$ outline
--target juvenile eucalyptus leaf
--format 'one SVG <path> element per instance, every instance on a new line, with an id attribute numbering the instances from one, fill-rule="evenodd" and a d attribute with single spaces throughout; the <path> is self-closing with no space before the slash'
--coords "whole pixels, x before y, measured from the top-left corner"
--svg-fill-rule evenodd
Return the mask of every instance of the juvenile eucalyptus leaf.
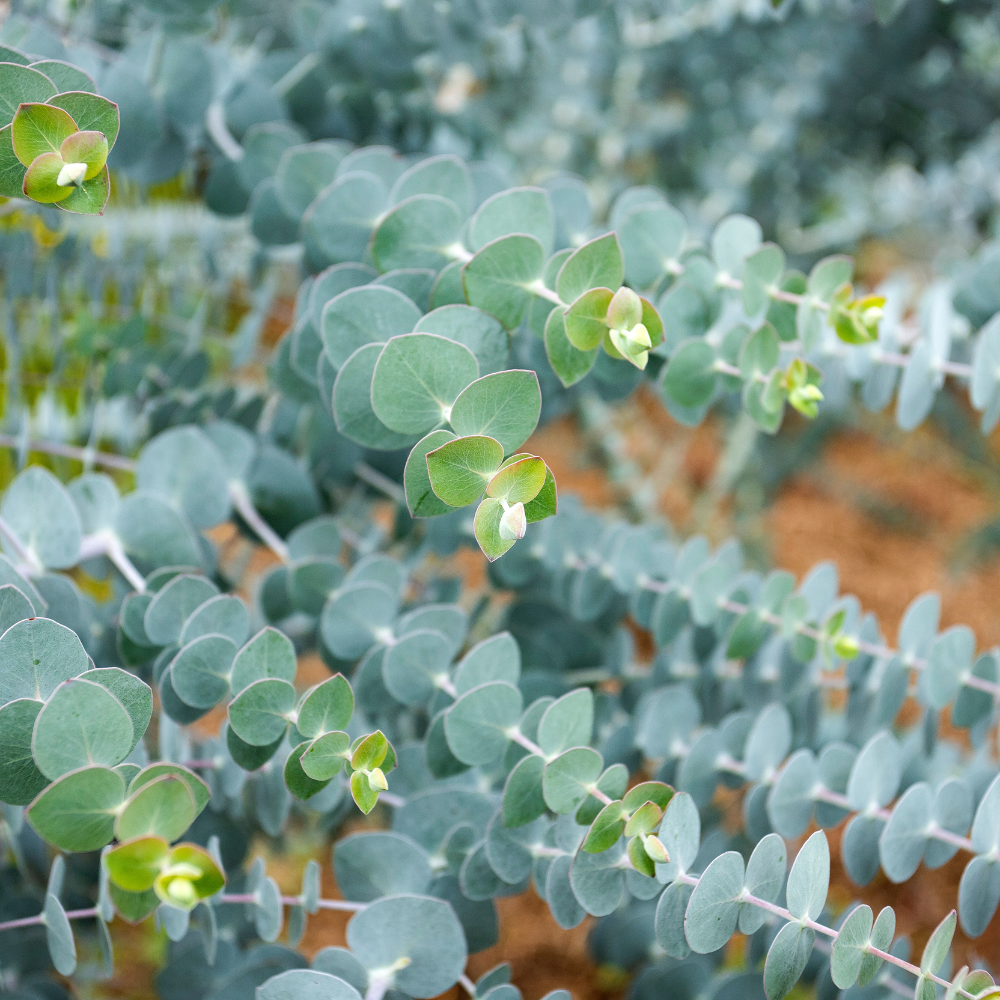
<path id="1" fill-rule="evenodd" d="M 811 955 L 815 939 L 815 932 L 810 928 L 794 923 L 787 923 L 779 931 L 768 952 L 764 973 L 764 985 L 768 1000 L 782 1000 L 792 990 L 804 971 Z"/>
<path id="2" fill-rule="evenodd" d="M 507 731 L 516 728 L 523 705 L 521 693 L 515 686 L 503 681 L 496 681 L 480 685 L 464 693 L 449 710 L 445 718 L 445 731 L 450 749 L 459 760 L 470 765 L 487 764 L 495 760 L 505 750 L 508 740 Z"/>
<path id="3" fill-rule="evenodd" d="M 396 988 L 420 1000 L 427 1000 L 447 990 L 457 982 L 465 967 L 467 948 L 462 928 L 448 903 L 424 896 L 404 894 L 382 898 L 354 916 L 347 927 L 347 941 L 352 953 L 368 971 L 395 966 L 400 970 L 393 975 Z"/>
<path id="4" fill-rule="evenodd" d="M 743 889 L 745 869 L 742 857 L 735 852 L 730 851 L 719 856 L 706 868 L 692 894 L 685 913 L 684 930 L 690 948 L 697 953 L 706 954 L 716 951 L 725 945 L 736 929 L 741 906 L 739 896 Z"/>

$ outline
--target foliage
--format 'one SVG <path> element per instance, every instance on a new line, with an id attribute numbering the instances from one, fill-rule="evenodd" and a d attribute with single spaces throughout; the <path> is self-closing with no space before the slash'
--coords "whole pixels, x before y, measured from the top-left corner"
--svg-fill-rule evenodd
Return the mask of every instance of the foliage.
<path id="1" fill-rule="evenodd" d="M 992 996 L 990 972 L 949 967 L 953 934 L 982 935 L 1000 905 L 1000 779 L 993 749 L 1000 662 L 964 625 L 940 631 L 937 595 L 915 597 L 893 643 L 824 562 L 802 579 L 749 567 L 737 540 L 676 539 L 665 524 L 604 520 L 562 495 L 544 459 L 524 449 L 540 421 L 575 400 L 622 398 L 644 381 L 679 422 L 698 425 L 714 407 L 776 435 L 790 406 L 804 416 L 892 402 L 902 429 L 921 424 L 947 378 L 965 384 L 986 433 L 1000 420 L 996 248 L 986 245 L 948 281 L 856 289 L 853 260 L 838 253 L 796 267 L 750 216 L 720 212 L 710 219 L 653 187 L 621 185 L 605 214 L 580 179 L 562 174 L 519 186 L 495 161 L 498 130 L 469 116 L 467 148 L 442 152 L 426 136 L 407 151 L 348 142 L 322 97 L 347 50 L 358 138 L 387 135 L 391 104 L 415 89 L 398 56 L 436 51 L 474 62 L 504 36 L 562 48 L 594 26 L 675 33 L 682 15 L 649 17 L 633 5 L 544 4 L 531 31 L 503 4 L 478 23 L 479 6 L 402 3 L 343 5 L 238 10 L 230 36 L 213 35 L 214 5 L 158 2 L 114 14 L 115 52 L 71 47 L 122 113 L 99 128 L 82 69 L 31 54 L 58 42 L 42 20 L 19 12 L 5 27 L 2 72 L 25 82 L 8 125 L 20 192 L 68 209 L 112 168 L 150 182 L 175 173 L 211 139 L 203 198 L 215 215 L 242 216 L 254 240 L 225 237 L 224 223 L 195 211 L 192 240 L 174 213 L 159 258 L 127 211 L 104 230 L 55 228 L 52 209 L 27 210 L 64 241 L 49 255 L 8 234 L 5 257 L 28 257 L 3 280 L 19 335 L 11 340 L 7 437 L 20 459 L 0 502 L 0 832 L 30 885 L 29 851 L 50 873 L 32 914 L 12 906 L 0 928 L 13 936 L 42 928 L 53 966 L 71 976 L 78 962 L 71 919 L 91 921 L 110 972 L 109 922 L 156 918 L 175 946 L 158 985 L 162 996 L 369 998 L 436 996 L 458 983 L 473 997 L 517 998 L 505 965 L 471 982 L 466 959 L 498 941 L 496 898 L 534 887 L 562 928 L 603 917 L 592 943 L 640 972 L 633 993 L 784 998 L 804 976 L 820 995 Z M 843 824 L 842 867 L 859 887 L 882 871 L 894 884 L 968 854 L 954 909 L 913 963 L 892 911 L 828 905 L 831 858 L 825 830 Z M 334 834 L 358 810 L 380 824 L 335 840 L 332 864 L 342 899 L 321 899 L 319 864 L 309 863 L 298 895 L 283 895 L 261 858 L 245 864 L 250 833 L 277 838 L 306 816 Z M 473 541 L 486 556 L 497 609 L 440 571 L 440 556 Z M 290 279 L 296 286 L 291 322 L 269 358 L 267 391 L 247 387 L 269 315 Z M 346 949 L 325 948 L 307 965 L 295 949 L 318 909 L 351 911 Z M 271 550 L 263 571 L 231 566 L 218 547 L 226 526 Z M 91 905 L 67 911 L 66 862 L 92 854 Z M 828 21 L 782 7 L 767 28 L 771 41 L 808 35 Z M 732 836 L 712 803 L 720 786 L 743 792 L 743 830 Z M 84 4 L 70 27 L 97 36 L 109 8 Z M 723 952 L 735 932 L 748 936 L 744 970 L 728 974 Z M 228 287 L 253 285 L 239 317 L 220 316 Z M 67 163 L 84 165 L 82 186 L 60 201 L 58 178 Z M 648 631 L 657 652 L 651 664 L 637 666 L 632 628 Z M 306 687 L 298 664 L 317 652 L 331 676 Z M 8 959 L 13 982 L 38 964 L 30 949 Z M 366 487 L 389 497 L 394 524 L 386 529 Z M 877 6 L 880 18 L 911 16 L 912 3 Z M 41 311 L 39 272 L 48 266 L 55 286 Z M 370 89 L 382 73 L 390 96 L 380 105 Z M 73 315 L 69 336 L 51 332 L 64 311 Z M 618 51 L 603 72 L 621 75 L 627 54 Z M 921 718 L 907 725 L 902 707 L 912 695 Z M 277 21 L 288 44 L 263 40 Z M 941 727 L 947 717 L 973 751 Z M 718 42 L 737 45 L 738 22 Z"/>

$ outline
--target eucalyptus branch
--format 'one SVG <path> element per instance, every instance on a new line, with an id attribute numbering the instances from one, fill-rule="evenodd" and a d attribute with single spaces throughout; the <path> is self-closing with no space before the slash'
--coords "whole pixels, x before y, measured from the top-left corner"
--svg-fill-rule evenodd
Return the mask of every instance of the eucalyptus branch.
<path id="1" fill-rule="evenodd" d="M 283 562 L 287 563 L 290 559 L 287 545 L 261 516 L 256 509 L 244 485 L 240 482 L 234 480 L 229 483 L 229 497 L 234 507 L 245 522 L 257 535 L 266 546 Z"/>

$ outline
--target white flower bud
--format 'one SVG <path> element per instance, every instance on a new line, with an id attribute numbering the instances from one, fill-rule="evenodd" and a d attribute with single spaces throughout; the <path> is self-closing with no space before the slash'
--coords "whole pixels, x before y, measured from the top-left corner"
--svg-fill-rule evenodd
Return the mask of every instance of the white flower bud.
<path id="1" fill-rule="evenodd" d="M 63 166 L 58 174 L 56 184 L 61 187 L 74 186 L 80 186 L 85 178 L 87 167 L 86 163 L 68 163 Z"/>
<path id="2" fill-rule="evenodd" d="M 500 520 L 499 531 L 502 540 L 511 541 L 523 538 L 526 531 L 527 523 L 523 503 L 518 502 L 506 508 Z"/>

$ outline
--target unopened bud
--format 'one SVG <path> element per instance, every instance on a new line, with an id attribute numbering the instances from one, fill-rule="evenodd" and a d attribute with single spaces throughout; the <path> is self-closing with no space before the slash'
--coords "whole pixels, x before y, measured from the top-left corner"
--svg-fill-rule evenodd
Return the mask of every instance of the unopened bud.
<path id="1" fill-rule="evenodd" d="M 669 863 L 670 859 L 669 853 L 657 836 L 650 834 L 643 837 L 643 845 L 647 855 L 655 862 L 660 863 Z"/>
<path id="2" fill-rule="evenodd" d="M 191 882 L 187 878 L 179 877 L 171 880 L 165 890 L 171 903 L 185 910 L 191 909 L 197 901 L 197 894 Z"/>
<path id="3" fill-rule="evenodd" d="M 499 523 L 499 533 L 502 540 L 511 541 L 523 538 L 526 531 L 527 523 L 523 503 L 519 502 L 506 507 Z"/>
<path id="4" fill-rule="evenodd" d="M 384 791 L 388 789 L 387 781 L 383 773 L 380 768 L 377 767 L 370 770 L 368 774 L 368 780 L 370 788 L 374 791 Z"/>
<path id="5" fill-rule="evenodd" d="M 642 302 L 639 296 L 631 289 L 623 286 L 614 295 L 608 307 L 607 318 L 608 326 L 613 329 L 624 330 L 630 330 L 642 322 Z"/>
<path id="6" fill-rule="evenodd" d="M 62 167 L 57 177 L 56 184 L 61 187 L 79 186 L 83 183 L 87 170 L 87 164 L 83 163 L 67 163 Z"/>
<path id="7" fill-rule="evenodd" d="M 859 654 L 859 644 L 856 638 L 848 635 L 839 635 L 834 642 L 834 651 L 839 658 L 847 660 L 853 659 Z"/>

